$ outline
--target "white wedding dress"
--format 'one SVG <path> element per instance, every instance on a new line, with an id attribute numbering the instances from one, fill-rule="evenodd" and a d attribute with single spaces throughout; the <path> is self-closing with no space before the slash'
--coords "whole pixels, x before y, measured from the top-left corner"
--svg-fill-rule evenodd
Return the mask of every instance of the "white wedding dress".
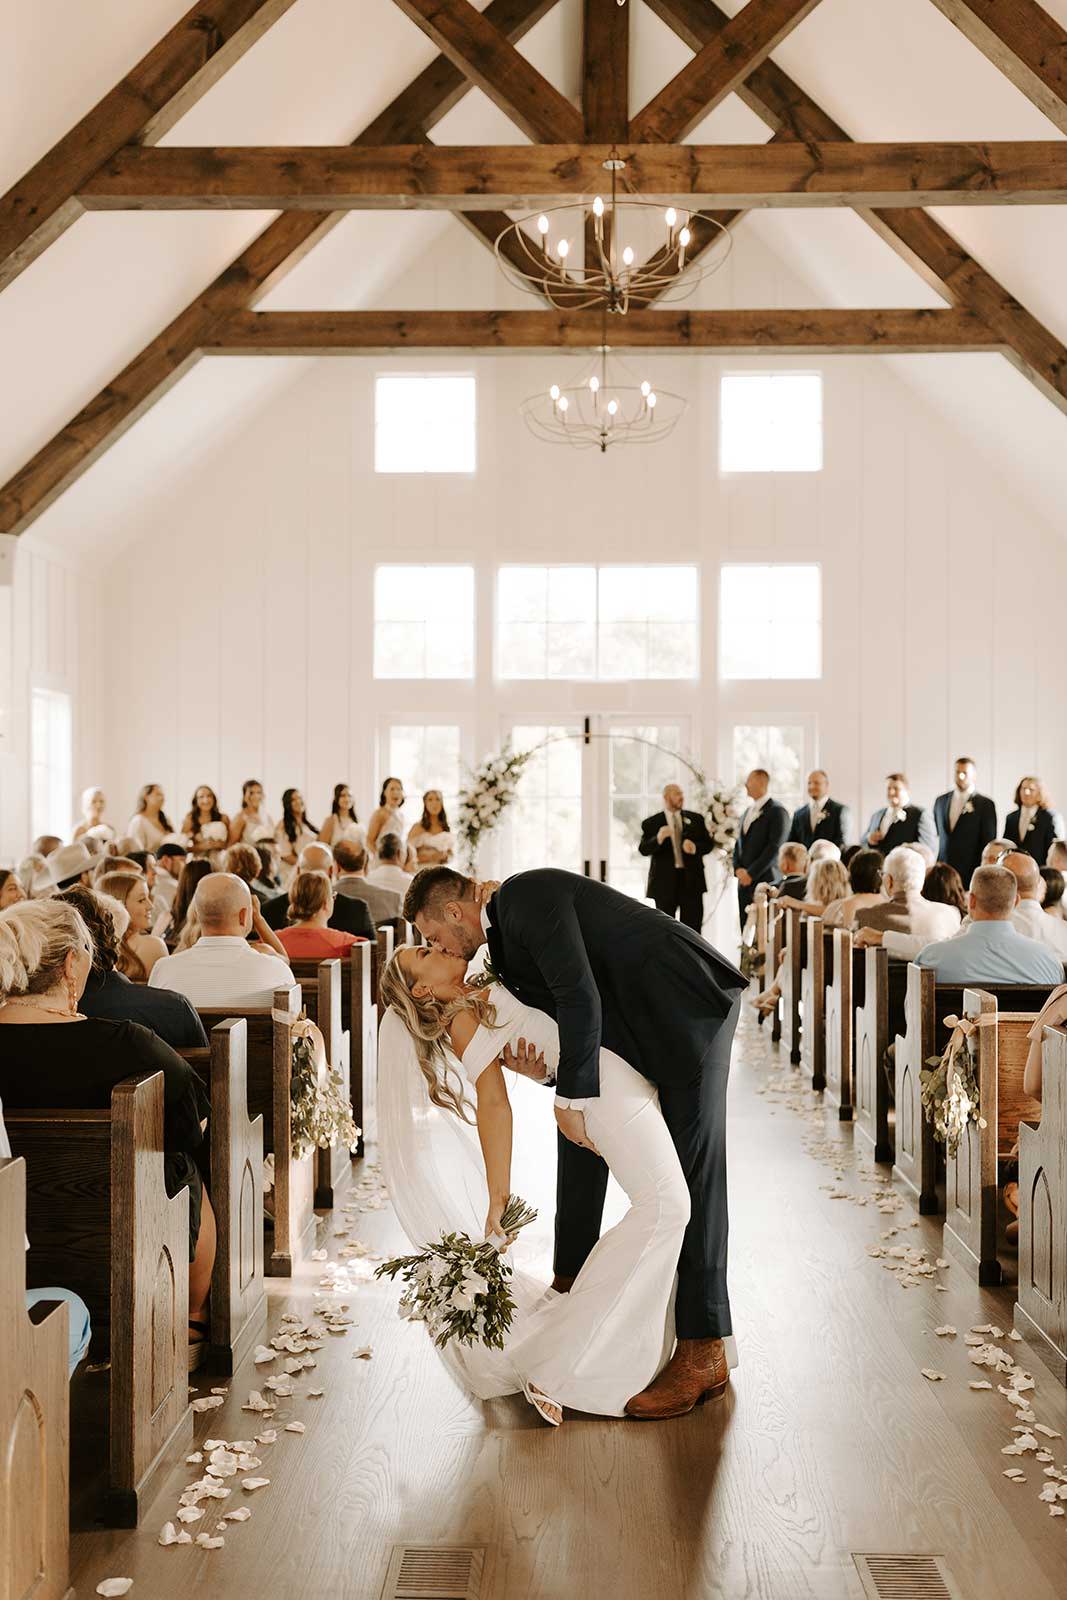
<path id="1" fill-rule="evenodd" d="M 610 1051 L 602 1050 L 600 1096 L 586 1107 L 586 1128 L 631 1204 L 622 1219 L 600 1238 L 568 1295 L 547 1294 L 545 1285 L 516 1270 L 512 1281 L 517 1311 L 504 1351 L 450 1344 L 440 1353 L 456 1379 L 482 1400 L 521 1391 L 528 1381 L 565 1407 L 601 1415 L 622 1416 L 627 1400 L 644 1389 L 667 1362 L 674 1345 L 674 1292 L 677 1263 L 690 1210 L 689 1193 L 673 1142 L 660 1113 L 656 1087 Z M 383 1020 L 379 1044 L 378 1109 L 381 1157 L 393 1206 L 403 1229 L 416 1249 L 453 1229 L 482 1238 L 487 1207 L 486 1183 L 475 1130 L 430 1103 L 409 1036 L 399 1016 L 389 1011 Z M 559 1062 L 559 1037 L 556 1022 L 495 984 L 489 992 L 498 1016 L 495 1028 L 480 1027 L 464 1054 L 461 1074 L 474 1091 L 481 1073 L 520 1037 L 536 1044 L 553 1070 Z M 551 1094 L 542 1088 L 544 1117 L 551 1118 Z"/>

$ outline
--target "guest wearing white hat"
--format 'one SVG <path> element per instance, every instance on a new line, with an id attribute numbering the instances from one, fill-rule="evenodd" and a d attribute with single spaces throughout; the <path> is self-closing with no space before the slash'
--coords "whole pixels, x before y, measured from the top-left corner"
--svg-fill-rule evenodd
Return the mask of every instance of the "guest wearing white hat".
<path id="1" fill-rule="evenodd" d="M 83 842 L 78 842 L 59 847 L 48 859 L 54 886 L 61 891 L 80 883 L 89 885 L 95 861 L 93 853 Z"/>

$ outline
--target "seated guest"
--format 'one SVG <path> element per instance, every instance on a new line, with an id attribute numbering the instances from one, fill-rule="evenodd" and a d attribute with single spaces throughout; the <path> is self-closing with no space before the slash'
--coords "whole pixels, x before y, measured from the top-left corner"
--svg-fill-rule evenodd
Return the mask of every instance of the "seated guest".
<path id="1" fill-rule="evenodd" d="M 260 932 L 263 917 L 246 884 L 231 874 L 213 872 L 203 879 L 195 893 L 191 909 L 201 925 L 201 938 L 190 948 L 157 961 L 149 980 L 152 987 L 168 988 L 183 994 L 199 1009 L 232 1006 L 243 1009 L 270 1006 L 273 991 L 293 986 L 292 971 L 277 955 L 266 955 L 251 949 L 246 939 L 251 929 Z"/>
<path id="2" fill-rule="evenodd" d="M 365 849 L 343 842 L 333 851 L 338 874 L 334 886 L 336 895 L 360 899 L 365 903 L 376 926 L 399 919 L 402 915 L 403 898 L 397 891 L 379 887 L 368 882 L 367 875 L 369 859 Z"/>
<path id="3" fill-rule="evenodd" d="M 994 800 L 977 792 L 975 763 L 971 757 L 958 757 L 955 763 L 953 789 L 936 797 L 934 808 L 934 820 L 937 831 L 939 859 L 956 869 L 963 884 L 969 884 L 972 874 L 981 863 L 983 850 L 995 838 L 997 830 L 997 815 Z"/>
<path id="4" fill-rule="evenodd" d="M 802 896 L 806 886 L 809 862 L 808 851 L 804 845 L 792 841 L 782 845 L 778 853 L 777 864 L 780 880 L 777 884 L 763 883 L 758 886 L 755 898 L 759 900 L 786 895 Z"/>
<path id="5" fill-rule="evenodd" d="M 259 857 L 260 865 L 254 886 L 264 904 L 280 890 L 280 878 L 277 868 L 277 854 L 272 838 L 255 840 L 254 846 Z"/>
<path id="6" fill-rule="evenodd" d="M 1015 876 L 1004 867 L 981 867 L 974 873 L 968 898 L 970 925 L 953 937 L 929 944 L 916 956 L 917 965 L 934 970 L 939 983 L 976 985 L 1064 983 L 1064 962 L 1051 948 L 1020 933 L 1011 921 L 1018 893 Z"/>
<path id="7" fill-rule="evenodd" d="M 299 855 L 306 847 L 316 842 L 319 830 L 309 821 L 301 792 L 295 788 L 288 788 L 283 792 L 282 801 L 283 814 L 274 836 L 282 866 L 283 882 L 287 882 L 297 867 Z"/>
<path id="8" fill-rule="evenodd" d="M 210 1106 L 194 1070 L 149 1029 L 133 1021 L 87 1017 L 78 1006 L 92 966 L 93 952 L 89 933 L 75 906 L 62 898 L 20 904 L 0 914 L 0 1026 L 4 1031 L 0 1055 L 0 1096 L 7 1108 L 109 1108 L 112 1089 L 125 1078 L 160 1071 L 164 1079 L 164 1175 L 167 1194 L 172 1197 L 188 1186 L 190 1226 L 189 1317 L 190 1344 L 205 1343 L 208 1331 L 205 1314 L 215 1255 L 215 1221 L 196 1163 Z"/>
<path id="9" fill-rule="evenodd" d="M 423 794 L 423 811 L 420 820 L 413 825 L 408 835 L 408 851 L 414 850 L 418 865 L 446 865 L 453 858 L 455 843 L 445 810 L 441 791 L 431 788 Z"/>
<path id="10" fill-rule="evenodd" d="M 45 834 L 36 838 L 31 846 L 31 854 L 49 857 L 63 844 L 63 840 L 58 836 Z"/>
<path id="11" fill-rule="evenodd" d="M 1034 858 L 1025 852 L 1012 852 L 1004 858 L 1003 867 L 1013 874 L 1017 884 L 1019 898 L 1012 920 L 1018 931 L 1049 946 L 1063 959 L 1067 958 L 1067 925 L 1061 919 L 1048 915 L 1041 905 L 1042 880 L 1040 871 Z"/>
<path id="12" fill-rule="evenodd" d="M 254 844 L 262 834 L 273 835 L 276 824 L 264 808 L 264 790 L 260 780 L 245 780 L 242 786 L 242 801 L 240 809 L 231 819 L 229 843 L 233 844 L 241 842 Z"/>
<path id="13" fill-rule="evenodd" d="M 0 869 L 0 911 L 27 898 L 26 892 L 23 888 L 15 870 L 9 869 Z"/>
<path id="14" fill-rule="evenodd" d="M 336 896 L 328 924 L 331 928 L 369 939 L 375 939 L 375 929 L 368 906 L 348 894 Z M 315 843 L 305 847 L 301 852 L 298 861 L 298 871 L 320 871 L 326 873 L 332 884 L 336 876 L 337 868 L 333 853 L 327 846 Z M 289 907 L 288 893 L 282 893 L 270 900 L 263 909 L 264 920 L 269 927 L 279 931 L 288 925 Z"/>
<path id="15" fill-rule="evenodd" d="M 298 871 L 291 882 L 288 895 L 290 925 L 278 932 L 278 937 L 288 955 L 293 958 L 326 959 L 336 956 L 344 958 L 357 939 L 354 935 L 332 928 L 328 924 L 333 909 L 334 895 L 328 875 L 321 871 Z"/>
<path id="16" fill-rule="evenodd" d="M 156 850 L 162 843 L 165 837 L 174 831 L 164 810 L 165 796 L 160 784 L 149 783 L 142 787 L 134 816 L 130 819 L 126 831 L 135 848 L 145 850 Z"/>
<path id="17" fill-rule="evenodd" d="M 180 881 L 183 869 L 188 859 L 188 850 L 183 840 L 178 835 L 164 840 L 156 853 L 157 872 L 153 890 L 154 923 L 151 931 L 163 938 L 171 924 Z"/>
<path id="18" fill-rule="evenodd" d="M 178 943 L 185 927 L 196 890 L 203 878 L 211 874 L 213 870 L 210 862 L 204 859 L 186 861 L 179 876 L 171 920 L 167 934 L 167 940 L 172 948 Z"/>
<path id="19" fill-rule="evenodd" d="M 223 863 L 223 869 L 244 881 L 262 907 L 272 896 L 256 886 L 261 868 L 261 861 L 257 850 L 247 844 L 238 844 L 230 847 L 226 852 Z"/>
<path id="20" fill-rule="evenodd" d="M 1067 841 L 1057 839 L 1051 846 L 1048 857 L 1047 865 L 1061 872 L 1067 877 Z"/>
<path id="21" fill-rule="evenodd" d="M 1046 914 L 1061 920 L 1065 919 L 1063 899 L 1067 883 L 1062 872 L 1056 868 L 1047 866 L 1039 869 L 1044 886 L 1044 895 L 1041 903 Z M 2 904 L 2 890 L 0 890 L 0 904 Z"/>
<path id="22" fill-rule="evenodd" d="M 892 773 L 886 779 L 886 805 L 873 814 L 861 840 L 866 847 L 879 849 L 886 858 L 897 846 L 919 842 L 931 850 L 931 860 L 936 859 L 937 836 L 929 811 L 911 802 L 907 777 L 901 773 Z"/>
<path id="23" fill-rule="evenodd" d="M 54 884 L 59 891 L 80 883 L 86 885 L 90 883 L 96 861 L 92 853 L 84 842 L 59 847 L 48 859 Z"/>
<path id="24" fill-rule="evenodd" d="M 858 930 L 869 929 L 884 933 L 889 930 L 922 938 L 928 943 L 951 936 L 960 926 L 960 914 L 954 907 L 923 899 L 922 891 L 927 873 L 922 856 L 906 844 L 891 851 L 884 863 L 883 884 L 887 900 L 856 912 L 854 924 Z"/>
<path id="25" fill-rule="evenodd" d="M 1065 831 L 1063 817 L 1053 807 L 1045 786 L 1038 777 L 1029 776 L 1021 779 L 1014 795 L 1015 810 L 1009 813 L 1005 823 L 1005 835 L 1015 847 L 1033 856 L 1039 866 L 1046 865 L 1053 842 L 1063 839 Z"/>
<path id="26" fill-rule="evenodd" d="M 217 860 L 228 843 L 230 832 L 230 818 L 220 810 L 215 792 L 208 785 L 201 785 L 195 790 L 190 807 L 179 830 L 188 840 L 193 857 Z"/>
<path id="27" fill-rule="evenodd" d="M 30 1310 L 38 1303 L 62 1301 L 68 1305 L 68 1376 L 72 1377 L 88 1350 L 91 1337 L 91 1326 L 88 1308 L 78 1295 L 66 1288 L 46 1287 L 26 1290 L 26 1310 Z M 0 1159 L 11 1159 L 12 1152 L 4 1123 L 2 1102 L 0 1102 Z"/>
<path id="28" fill-rule="evenodd" d="M 359 823 L 349 785 L 342 783 L 335 786 L 330 814 L 326 819 L 319 834 L 319 840 L 334 849 L 342 841 L 361 846 L 365 845 L 366 829 Z"/>
<path id="29" fill-rule="evenodd" d="M 81 819 L 73 831 L 72 842 L 77 842 L 86 835 L 91 835 L 105 843 L 111 842 L 116 837 L 114 828 L 105 822 L 106 798 L 103 790 L 96 786 L 90 786 L 81 793 Z"/>
<path id="30" fill-rule="evenodd" d="M 854 928 L 856 913 L 887 902 L 882 886 L 883 860 L 880 851 L 858 848 L 847 866 L 849 888 L 843 898 L 828 905 L 823 918 L 831 925 L 849 929 Z"/>
<path id="31" fill-rule="evenodd" d="M 789 814 L 770 794 L 770 777 L 766 769 L 752 769 L 744 783 L 750 802 L 742 818 L 733 856 L 734 875 L 737 881 L 740 919 L 744 928 L 748 906 L 754 897 L 756 887 L 763 882 L 776 884 L 779 877 L 777 863 L 778 851 L 787 838 L 790 824 Z"/>
<path id="32" fill-rule="evenodd" d="M 367 873 L 367 882 L 374 886 L 392 890 L 404 896 L 413 879 L 413 875 L 404 870 L 403 862 L 407 859 L 406 846 L 398 834 L 390 832 L 381 834 L 378 841 L 378 865 Z"/>
<path id="33" fill-rule="evenodd" d="M 936 862 L 927 869 L 922 892 L 923 898 L 933 903 L 950 905 L 958 911 L 961 921 L 967 914 L 966 893 L 959 874 L 954 867 L 945 862 Z"/>
<path id="34" fill-rule="evenodd" d="M 175 1049 L 207 1047 L 207 1035 L 194 1008 L 184 996 L 168 990 L 132 983 L 117 967 L 123 937 L 128 927 L 129 915 L 124 905 L 94 890 L 78 886 L 65 892 L 60 898 L 74 905 L 85 923 L 93 943 L 93 965 L 81 999 L 81 1009 L 87 1016 L 134 1021 L 142 1024 Z"/>
<path id="35" fill-rule="evenodd" d="M 841 861 L 841 851 L 838 845 L 831 841 L 823 839 L 814 841 L 809 851 L 809 868 L 818 861 L 826 860 Z"/>
<path id="36" fill-rule="evenodd" d="M 831 904 L 839 900 L 849 884 L 847 871 L 838 860 L 824 859 L 816 862 L 809 872 L 803 900 L 779 896 L 775 903 L 819 915 Z M 772 1012 L 781 994 L 780 975 L 785 956 L 784 950 L 780 958 L 778 972 L 772 986 L 755 997 L 751 1003 L 762 1013 Z"/>
<path id="37" fill-rule="evenodd" d="M 47 858 L 39 853 L 33 852 L 20 861 L 15 869 L 15 874 L 25 897 L 29 899 L 35 899 L 51 895 L 54 891 L 55 885 Z"/>
<path id="38" fill-rule="evenodd" d="M 95 886 L 98 892 L 109 896 L 125 907 L 129 917 L 129 924 L 121 943 L 117 964 L 118 971 L 135 983 L 147 982 L 156 963 L 168 954 L 164 940 L 151 935 L 152 905 L 145 879 L 132 873 L 110 872 L 98 879 Z"/>
<path id="39" fill-rule="evenodd" d="M 1051 993 L 1028 1033 L 1030 1046 L 1024 1070 L 1023 1093 L 1039 1101 L 1042 1097 L 1044 1031 L 1046 1027 L 1063 1027 L 1067 1020 L 1067 984 L 1059 986 Z"/>
<path id="40" fill-rule="evenodd" d="M 828 776 L 822 769 L 817 769 L 808 774 L 807 787 L 809 802 L 793 812 L 789 840 L 800 843 L 809 848 L 821 838 L 832 842 L 840 849 L 844 849 L 852 832 L 851 816 L 848 808 L 842 803 L 830 798 L 830 784 Z"/>
<path id="41" fill-rule="evenodd" d="M 1016 848 L 1010 840 L 1003 838 L 998 838 L 991 841 L 983 849 L 980 866 L 1001 865 L 1006 855 L 1010 853 Z"/>

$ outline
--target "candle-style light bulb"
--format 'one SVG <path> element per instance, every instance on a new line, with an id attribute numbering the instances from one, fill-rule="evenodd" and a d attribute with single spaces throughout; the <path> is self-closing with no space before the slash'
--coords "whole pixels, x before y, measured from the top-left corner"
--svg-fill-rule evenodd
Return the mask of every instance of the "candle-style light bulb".
<path id="1" fill-rule="evenodd" d="M 665 220 L 667 227 L 673 229 L 677 221 L 677 213 L 675 207 L 669 207 L 665 213 Z"/>
<path id="2" fill-rule="evenodd" d="M 648 380 L 642 382 L 640 387 L 642 396 L 647 399 L 651 391 L 651 386 Z"/>
<path id="3" fill-rule="evenodd" d="M 549 393 L 553 402 L 558 402 L 560 399 L 560 387 L 556 384 L 552 384 Z"/>
<path id="4" fill-rule="evenodd" d="M 565 414 L 569 407 L 569 402 L 567 396 L 561 396 L 559 403 L 559 410 Z"/>
<path id="5" fill-rule="evenodd" d="M 600 385 L 600 380 L 596 375 L 592 375 L 588 380 L 590 390 L 595 394 L 599 391 Z"/>
<path id="6" fill-rule="evenodd" d="M 549 218 L 544 214 L 540 214 L 537 220 L 537 228 L 543 239 L 549 233 Z"/>
<path id="7" fill-rule="evenodd" d="M 647 397 L 647 404 L 650 408 L 654 408 L 657 402 L 657 397 L 654 391 L 651 391 Z"/>
<path id="8" fill-rule="evenodd" d="M 604 203 L 602 197 L 598 195 L 594 198 L 593 209 L 594 214 L 597 218 L 601 218 L 604 213 Z"/>
<path id="9" fill-rule="evenodd" d="M 692 235 L 690 230 L 687 226 L 682 228 L 679 234 L 679 243 L 684 248 L 690 244 Z"/>
<path id="10" fill-rule="evenodd" d="M 565 261 L 568 257 L 570 246 L 569 241 L 565 239 L 561 239 L 557 247 L 559 257 L 561 261 Z"/>
<path id="11" fill-rule="evenodd" d="M 608 402 L 608 413 L 613 418 L 617 414 L 618 408 L 618 404 L 617 400 L 613 398 Z"/>
<path id="12" fill-rule="evenodd" d="M 624 249 L 622 255 L 623 262 L 627 267 L 631 266 L 634 260 L 634 251 L 628 244 Z"/>

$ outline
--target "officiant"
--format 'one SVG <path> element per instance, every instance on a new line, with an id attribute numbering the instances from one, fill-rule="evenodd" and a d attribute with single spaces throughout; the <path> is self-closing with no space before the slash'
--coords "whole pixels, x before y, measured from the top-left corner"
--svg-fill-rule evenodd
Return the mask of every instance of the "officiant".
<path id="1" fill-rule="evenodd" d="M 684 793 L 679 785 L 671 783 L 663 791 L 664 809 L 643 820 L 639 853 L 650 858 L 646 894 L 660 910 L 672 917 L 679 915 L 682 922 L 699 933 L 703 920 L 703 902 L 706 889 L 705 858 L 714 847 L 702 813 L 684 809 Z"/>

